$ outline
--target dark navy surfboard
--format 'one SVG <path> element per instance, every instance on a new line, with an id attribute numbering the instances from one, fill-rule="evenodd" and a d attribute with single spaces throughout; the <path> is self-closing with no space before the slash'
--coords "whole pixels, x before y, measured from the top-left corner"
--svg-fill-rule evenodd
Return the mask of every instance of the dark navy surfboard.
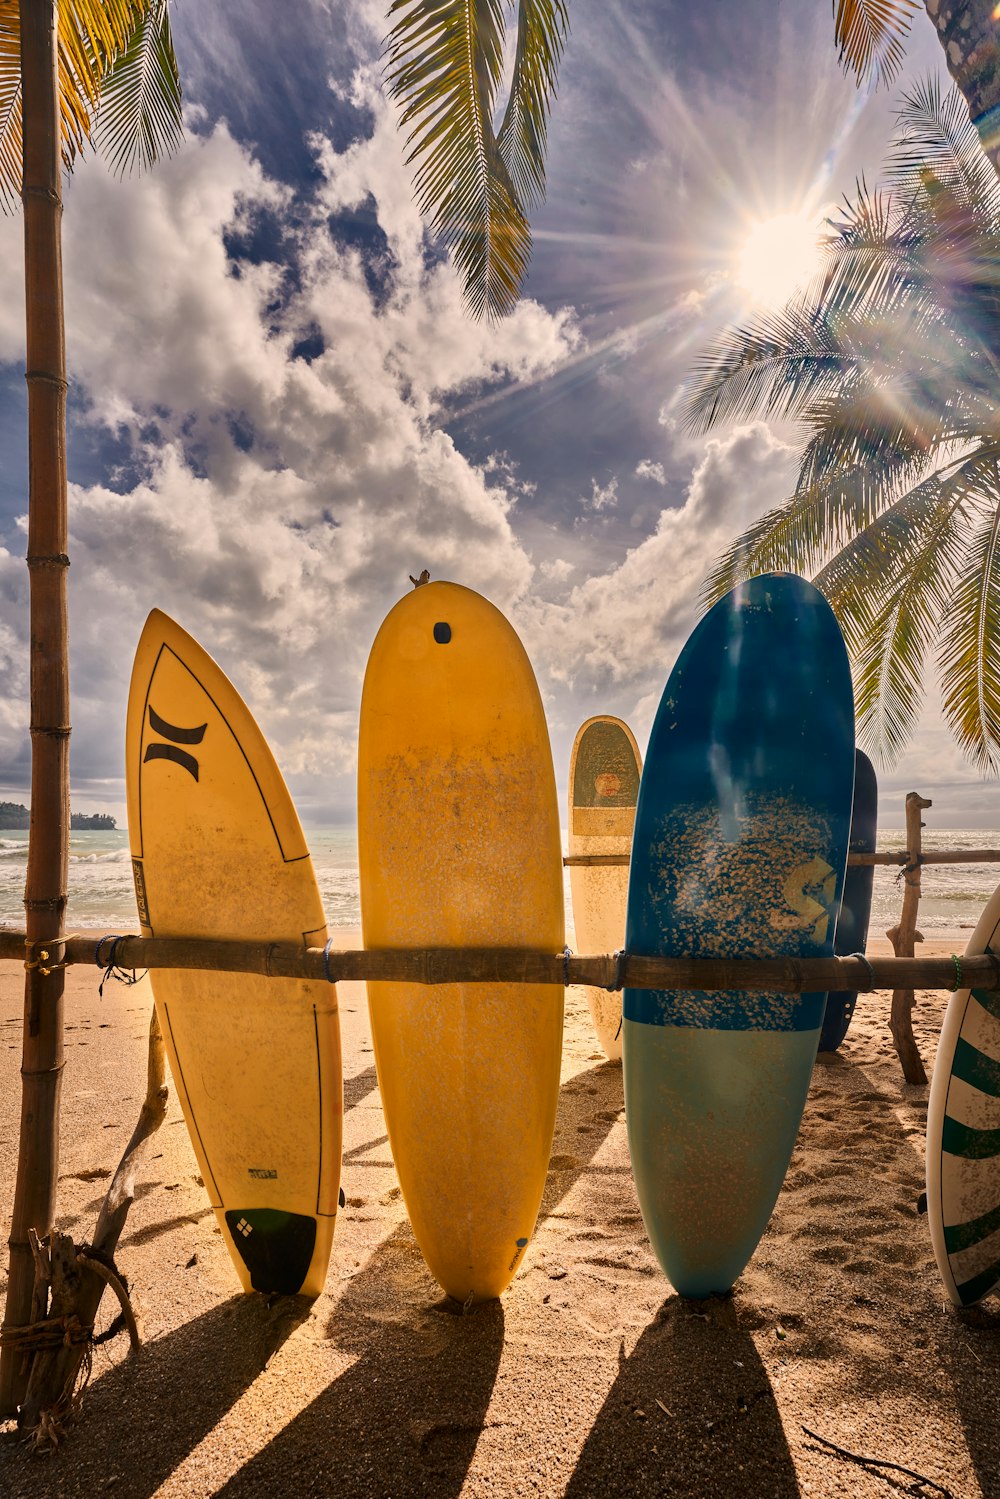
<path id="1" fill-rule="evenodd" d="M 850 670 L 841 633 L 827 601 L 811 584 L 790 574 L 755 577 L 719 602 L 696 627 L 668 680 L 653 727 L 638 800 L 629 887 L 626 942 L 628 952 L 651 955 L 731 956 L 830 955 L 843 884 L 850 828 L 854 767 L 854 719 Z M 661 1265 L 677 1291 L 696 1298 L 728 1290 L 746 1264 L 767 1224 L 795 1142 L 824 1015 L 825 993 L 788 996 L 762 992 L 645 991 L 625 989 L 623 1028 L 624 1089 L 630 1153 L 644 1222 Z"/>
<path id="2" fill-rule="evenodd" d="M 852 866 L 847 869 L 842 903 L 837 922 L 834 950 L 837 955 L 843 956 L 865 951 L 871 908 L 874 873 L 874 866 Z M 849 852 L 875 852 L 878 792 L 876 773 L 868 757 L 859 748 L 855 752 L 855 780 Z M 857 991 L 833 991 L 828 994 L 825 1014 L 818 1050 L 825 1052 L 835 1051 L 845 1038 L 857 1001 Z"/>

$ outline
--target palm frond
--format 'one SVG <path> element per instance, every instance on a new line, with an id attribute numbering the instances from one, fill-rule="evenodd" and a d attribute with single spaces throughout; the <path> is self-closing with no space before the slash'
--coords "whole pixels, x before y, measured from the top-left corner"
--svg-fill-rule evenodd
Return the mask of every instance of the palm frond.
<path id="1" fill-rule="evenodd" d="M 854 665 L 858 741 L 882 764 L 892 765 L 912 735 L 924 695 L 924 665 L 961 566 L 963 520 L 969 501 L 968 484 L 958 477 L 947 483 L 935 474 L 905 494 L 831 561 L 815 579 L 837 613 Z"/>
<path id="2" fill-rule="evenodd" d="M 5 212 L 10 211 L 19 201 L 22 171 L 21 100 L 19 10 L 19 0 L 0 0 L 0 201 Z"/>
<path id="3" fill-rule="evenodd" d="M 959 401 L 942 421 L 941 389 L 950 374 L 947 366 L 939 371 L 931 367 L 918 370 L 898 366 L 878 367 L 844 384 L 841 389 L 814 402 L 808 414 L 810 434 L 803 446 L 796 490 L 805 490 L 816 484 L 835 481 L 838 473 L 864 466 L 871 489 L 884 491 L 887 499 L 916 482 L 941 452 L 950 457 L 955 444 L 975 439 L 982 430 L 977 411 L 970 416 Z"/>
<path id="4" fill-rule="evenodd" d="M 112 134 L 122 164 L 137 160 L 144 165 L 162 151 L 174 149 L 180 128 L 180 90 L 170 37 L 166 0 L 73 0 L 58 7 L 58 77 L 62 155 L 66 171 L 71 170 L 78 154 L 92 139 L 104 89 L 111 87 L 112 115 L 118 110 L 118 129 Z M 5 210 L 13 206 L 22 192 L 19 0 L 0 0 L 0 196 Z M 126 98 L 132 101 L 131 113 L 124 107 Z"/>
<path id="5" fill-rule="evenodd" d="M 823 391 L 836 389 L 852 362 L 850 350 L 845 350 L 827 321 L 816 318 L 808 303 L 801 297 L 784 309 L 762 314 L 749 323 L 724 332 L 695 363 L 691 380 L 680 407 L 680 422 L 691 432 L 700 433 L 723 421 L 745 421 L 757 416 L 794 417 Z"/>
<path id="6" fill-rule="evenodd" d="M 389 91 L 401 105 L 401 126 L 409 129 L 407 162 L 416 165 L 415 182 L 418 204 L 451 249 L 465 280 L 466 295 L 474 315 L 502 316 L 514 308 L 530 253 L 531 234 L 517 190 L 499 150 L 491 122 L 503 65 L 504 0 L 395 0 L 388 13 L 397 18 L 386 40 Z"/>
<path id="7" fill-rule="evenodd" d="M 1000 477 L 994 464 L 988 491 L 983 494 L 982 517 L 961 560 L 960 578 L 944 618 L 939 655 L 944 712 L 963 751 L 972 758 L 981 774 L 997 774 L 1000 769 Z"/>
<path id="8" fill-rule="evenodd" d="M 873 75 L 877 84 L 891 82 L 898 72 L 904 55 L 904 44 L 918 0 L 834 0 L 835 36 L 841 62 L 853 72 L 859 84 Z"/>
<path id="9" fill-rule="evenodd" d="M 706 578 L 699 595 L 706 607 L 720 598 L 737 583 L 761 572 L 786 570 L 806 575 L 834 548 L 840 546 L 860 528 L 868 525 L 890 498 L 863 461 L 797 492 L 754 522 L 730 546 Z"/>
<path id="10" fill-rule="evenodd" d="M 148 169 L 160 156 L 172 154 L 182 139 L 180 84 L 171 36 L 167 0 L 148 0 L 125 47 L 102 80 L 95 134 L 96 143 L 107 156 L 113 170 L 121 176 L 135 168 Z"/>
<path id="11" fill-rule="evenodd" d="M 919 196 L 930 173 L 967 207 L 983 218 L 995 221 L 1000 213 L 1000 182 L 982 146 L 962 95 L 953 88 L 942 95 L 938 76 L 931 74 L 904 90 L 897 113 L 897 124 L 886 159 L 886 178 L 892 188 L 910 198 Z"/>
<path id="12" fill-rule="evenodd" d="M 509 98 L 497 140 L 498 151 L 524 204 L 535 205 L 545 197 L 545 143 L 550 101 L 555 97 L 558 67 L 569 28 L 568 12 L 564 0 L 519 0 L 517 40 Z"/>
<path id="13" fill-rule="evenodd" d="M 845 200 L 836 219 L 830 221 L 830 234 L 825 243 L 824 276 L 816 301 L 816 314 L 827 319 L 846 312 L 855 317 L 876 307 L 882 313 L 915 291 L 915 274 L 921 267 L 922 238 L 908 219 L 904 207 L 887 194 L 869 189 L 864 179 L 857 180 L 854 198 Z"/>

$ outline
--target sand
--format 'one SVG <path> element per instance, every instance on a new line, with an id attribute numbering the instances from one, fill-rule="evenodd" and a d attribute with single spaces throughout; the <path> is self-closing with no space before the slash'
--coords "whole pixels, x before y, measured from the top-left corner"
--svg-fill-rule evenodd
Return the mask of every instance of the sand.
<path id="1" fill-rule="evenodd" d="M 866 1471 L 808 1438 L 802 1425 L 847 1448 L 917 1469 L 958 1499 L 1000 1495 L 1000 1302 L 959 1314 L 948 1304 L 932 1259 L 925 1218 L 918 1215 L 927 1089 L 904 1086 L 888 1032 L 889 994 L 864 995 L 841 1052 L 817 1063 L 798 1145 L 770 1227 L 731 1298 L 691 1304 L 674 1295 L 648 1248 L 629 1169 L 619 1066 L 602 1060 L 581 990 L 568 991 L 563 1080 L 551 1167 L 538 1227 L 520 1271 L 503 1299 L 463 1315 L 443 1300 L 412 1239 L 386 1142 L 362 986 L 340 986 L 345 1055 L 345 1195 L 325 1292 L 314 1304 L 242 1296 L 216 1229 L 174 1097 L 143 1172 L 118 1256 L 142 1308 L 145 1348 L 133 1361 L 120 1340 L 98 1349 L 81 1419 L 53 1458 L 31 1458 L 12 1428 L 0 1429 L 0 1494 L 15 1499 L 46 1495 L 183 1496 L 553 1496 L 884 1496 L 911 1490 L 905 1475 Z M 144 1087 L 148 994 L 110 983 L 99 1000 L 96 970 L 69 970 L 58 1226 L 84 1241 L 137 1113 Z M 0 1203 L 9 1214 L 16 1159 L 22 976 L 16 964 L 0 965 Z M 929 1070 L 946 996 L 920 994 L 914 1030 Z M 967 932 L 923 951 L 962 951 Z"/>

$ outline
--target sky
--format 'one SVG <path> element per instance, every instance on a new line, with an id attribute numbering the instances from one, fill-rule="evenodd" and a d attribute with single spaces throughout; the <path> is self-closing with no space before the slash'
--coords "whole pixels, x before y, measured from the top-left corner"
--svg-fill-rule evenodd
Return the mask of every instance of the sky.
<path id="1" fill-rule="evenodd" d="M 133 649 L 151 607 L 171 613 L 219 662 L 259 718 L 307 827 L 354 821 L 357 720 L 367 650 L 382 619 L 421 569 L 482 591 L 510 617 L 530 654 L 546 708 L 562 800 L 573 734 L 592 713 L 623 715 L 644 745 L 664 682 L 697 616 L 700 581 L 729 539 L 792 490 L 796 434 L 758 422 L 691 438 L 674 415 L 694 359 L 721 329 L 755 305 L 740 277 L 740 253 L 755 225 L 781 212 L 829 212 L 860 175 L 876 181 L 898 89 L 859 92 L 837 65 L 829 0 L 570 0 L 571 27 L 550 127 L 547 203 L 533 215 L 535 246 L 523 302 L 498 326 L 471 320 L 452 266 L 419 217 L 379 62 L 386 1 L 249 0 L 236 11 L 219 0 L 174 0 L 172 15 L 185 99 L 186 143 L 148 176 L 118 182 L 93 155 L 79 163 L 65 193 L 64 254 L 70 401 L 70 593 L 73 809 L 124 816 L 124 713 Z M 0 224 L 0 800 L 29 800 L 25 422 L 21 221 L 13 215 Z M 982 784 L 951 744 L 932 691 L 917 741 L 882 781 L 882 824 L 899 827 L 908 788 L 933 797 L 936 826 L 1000 826 L 997 786 Z M 904 79 L 944 69 L 931 25 L 916 15 Z"/>

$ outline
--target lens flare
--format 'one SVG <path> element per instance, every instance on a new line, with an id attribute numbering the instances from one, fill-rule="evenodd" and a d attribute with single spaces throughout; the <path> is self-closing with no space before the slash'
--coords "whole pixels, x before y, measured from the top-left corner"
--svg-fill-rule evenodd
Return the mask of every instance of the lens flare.
<path id="1" fill-rule="evenodd" d="M 782 304 L 807 283 L 819 268 L 821 253 L 818 228 L 815 220 L 801 213 L 783 213 L 761 221 L 753 226 L 738 256 L 735 273 L 735 281 L 755 302 L 771 305 Z"/>

